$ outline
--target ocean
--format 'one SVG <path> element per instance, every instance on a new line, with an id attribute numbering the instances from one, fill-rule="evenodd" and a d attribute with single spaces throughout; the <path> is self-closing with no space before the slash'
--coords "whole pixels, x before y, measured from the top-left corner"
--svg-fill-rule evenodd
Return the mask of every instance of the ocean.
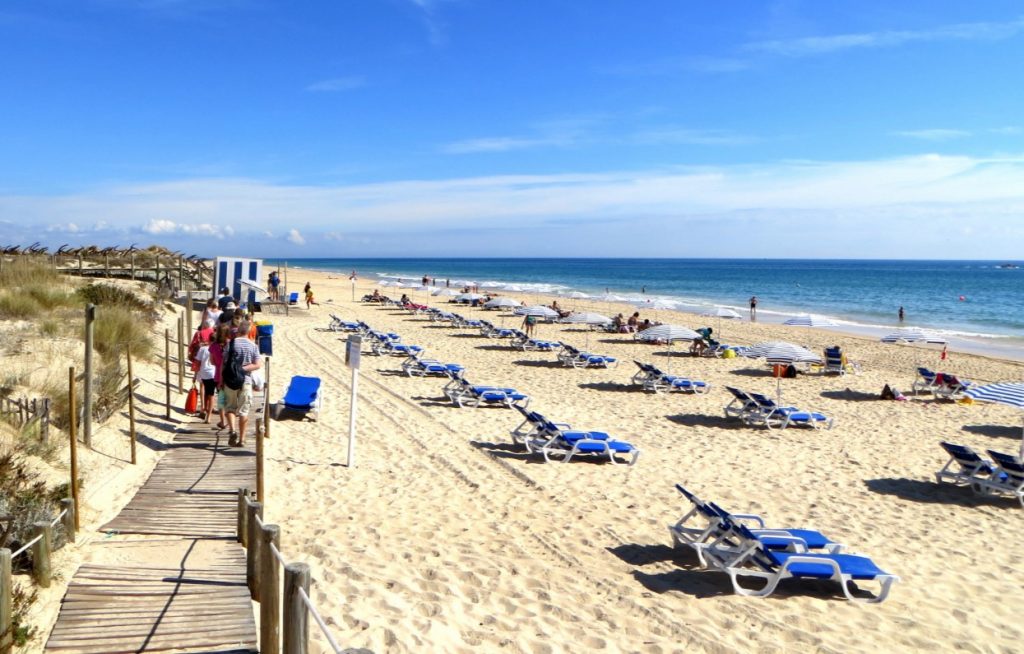
<path id="1" fill-rule="evenodd" d="M 437 279 L 440 286 L 447 280 L 471 280 L 483 289 L 514 285 L 526 291 L 564 295 L 575 290 L 598 298 L 609 292 L 636 304 L 657 298 L 677 302 L 681 310 L 701 313 L 723 305 L 747 315 L 749 297 L 758 297 L 758 320 L 777 322 L 801 313 L 821 314 L 839 322 L 844 331 L 880 336 L 899 326 L 897 312 L 902 305 L 906 314 L 904 325 L 935 329 L 963 347 L 1024 359 L 1024 262 L 984 261 L 808 260 L 741 259 L 429 259 L 289 259 L 288 265 L 348 274 L 355 269 L 361 278 L 418 280 L 426 275 Z"/>

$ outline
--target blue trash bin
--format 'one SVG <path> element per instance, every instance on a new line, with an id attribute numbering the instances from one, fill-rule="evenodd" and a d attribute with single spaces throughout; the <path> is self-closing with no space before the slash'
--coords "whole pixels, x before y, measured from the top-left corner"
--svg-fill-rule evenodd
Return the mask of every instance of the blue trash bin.
<path id="1" fill-rule="evenodd" d="M 272 345 L 272 335 L 258 335 L 258 348 L 261 355 L 273 356 Z"/>

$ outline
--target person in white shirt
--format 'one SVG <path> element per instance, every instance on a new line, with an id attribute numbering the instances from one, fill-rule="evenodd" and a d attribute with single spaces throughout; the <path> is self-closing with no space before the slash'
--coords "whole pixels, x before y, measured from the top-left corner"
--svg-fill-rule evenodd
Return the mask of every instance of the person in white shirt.
<path id="1" fill-rule="evenodd" d="M 217 324 L 217 321 L 222 312 L 215 299 L 210 299 L 207 303 L 200 320 L 201 327 L 206 328 L 215 328 Z"/>
<path id="2" fill-rule="evenodd" d="M 213 400 L 217 392 L 216 375 L 216 367 L 211 359 L 209 341 L 207 340 L 201 342 L 195 357 L 198 366 L 195 379 L 202 385 L 202 416 L 205 423 L 210 423 L 213 407 Z"/>

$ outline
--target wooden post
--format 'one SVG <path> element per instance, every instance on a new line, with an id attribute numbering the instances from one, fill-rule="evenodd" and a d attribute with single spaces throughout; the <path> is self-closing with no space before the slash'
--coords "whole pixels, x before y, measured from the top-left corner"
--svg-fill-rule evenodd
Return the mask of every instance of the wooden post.
<path id="1" fill-rule="evenodd" d="M 13 622 L 13 597 L 12 561 L 11 550 L 4 548 L 0 548 L 0 654 L 11 654 L 13 647 L 13 636 L 12 632 Z"/>
<path id="2" fill-rule="evenodd" d="M 263 509 L 262 502 L 250 502 L 247 508 L 247 547 L 246 578 L 252 600 L 259 600 L 260 584 L 260 549 L 261 541 L 259 521 L 255 518 L 259 517 L 262 521 Z"/>
<path id="3" fill-rule="evenodd" d="M 93 352 L 94 322 L 97 308 L 92 304 L 87 304 L 85 311 L 85 357 L 84 361 L 85 371 L 83 403 L 83 439 L 85 446 L 91 448 L 92 430 L 93 396 L 92 382 L 93 378 Z"/>
<path id="4" fill-rule="evenodd" d="M 170 330 L 165 327 L 165 413 L 166 419 L 170 420 L 171 416 L 170 395 L 171 395 L 170 382 L 170 350 L 169 346 L 170 342 Z"/>
<path id="5" fill-rule="evenodd" d="M 193 335 L 193 293 L 190 289 L 186 294 L 186 310 L 185 314 L 186 318 L 186 332 L 190 340 Z"/>
<path id="6" fill-rule="evenodd" d="M 264 357 L 265 366 L 264 385 L 264 410 L 263 419 L 264 425 L 263 432 L 264 438 L 270 439 L 270 415 L 269 390 L 271 361 L 270 357 Z"/>
<path id="7" fill-rule="evenodd" d="M 160 280 L 160 257 L 156 255 L 155 274 L 155 281 L 159 288 Z"/>
<path id="8" fill-rule="evenodd" d="M 135 255 L 133 251 L 130 256 L 131 281 L 135 281 Z"/>
<path id="9" fill-rule="evenodd" d="M 48 443 L 50 422 L 50 398 L 44 398 L 43 403 L 43 412 L 40 423 L 40 435 L 43 443 Z"/>
<path id="10" fill-rule="evenodd" d="M 64 516 L 62 519 L 62 524 L 65 530 L 66 538 L 69 543 L 75 543 L 77 530 L 76 525 L 75 504 L 73 498 L 63 498 L 60 503 L 64 511 Z"/>
<path id="11" fill-rule="evenodd" d="M 183 258 L 179 255 L 178 268 L 178 290 L 182 290 L 183 288 L 184 267 L 183 266 Z"/>
<path id="12" fill-rule="evenodd" d="M 183 318 L 179 315 L 177 323 L 177 335 L 178 383 L 178 392 L 183 393 L 184 373 L 184 364 L 185 350 L 183 341 L 184 339 L 184 325 Z"/>
<path id="13" fill-rule="evenodd" d="M 250 492 L 248 488 L 240 487 L 238 490 L 237 515 L 237 519 L 236 540 L 245 547 L 247 540 L 247 508 L 249 501 Z"/>
<path id="14" fill-rule="evenodd" d="M 128 379 L 129 428 L 131 464 L 136 465 L 137 463 L 135 416 L 134 384 L 133 368 L 130 344 L 126 344 L 127 373 Z"/>
<path id="15" fill-rule="evenodd" d="M 78 265 L 79 275 L 81 276 L 84 274 L 83 269 L 83 258 L 80 252 L 78 255 Z"/>
<path id="16" fill-rule="evenodd" d="M 310 584 L 310 570 L 308 565 L 304 563 L 290 563 L 284 567 L 284 590 L 283 597 L 284 607 L 282 628 L 283 626 L 283 654 L 308 654 L 308 610 L 299 593 L 300 588 L 308 595 Z"/>
<path id="17" fill-rule="evenodd" d="M 261 652 L 278 653 L 280 645 L 280 582 L 280 572 L 277 559 L 270 547 L 280 548 L 280 530 L 278 525 L 264 525 L 261 531 L 262 568 L 260 578 L 260 631 L 259 646 Z"/>
<path id="18" fill-rule="evenodd" d="M 109 278 L 111 277 L 110 268 L 110 264 L 109 255 L 105 255 L 105 277 Z"/>
<path id="19" fill-rule="evenodd" d="M 50 557 L 52 542 L 52 530 L 48 521 L 41 521 L 33 524 L 33 537 L 42 536 L 31 548 L 33 564 L 33 577 L 37 585 L 42 588 L 48 588 L 51 583 L 51 566 Z"/>
<path id="20" fill-rule="evenodd" d="M 69 411 L 70 460 L 70 488 L 75 507 L 75 528 L 80 529 L 80 508 L 78 482 L 77 442 L 76 425 L 76 417 L 77 419 L 75 388 L 75 369 L 72 365 L 69 369 L 69 397 L 68 401 Z"/>
<path id="21" fill-rule="evenodd" d="M 262 429 L 256 428 L 256 492 L 258 500 L 262 503 L 266 502 L 264 483 L 264 444 L 263 439 L 264 437 Z"/>

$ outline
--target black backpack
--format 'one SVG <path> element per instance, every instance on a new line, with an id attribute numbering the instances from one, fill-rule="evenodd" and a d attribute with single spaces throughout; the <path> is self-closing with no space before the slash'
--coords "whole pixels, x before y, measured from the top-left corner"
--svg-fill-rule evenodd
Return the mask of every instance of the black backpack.
<path id="1" fill-rule="evenodd" d="M 222 377 L 224 384 L 229 388 L 233 390 L 238 390 L 243 387 L 245 380 L 246 374 L 238 357 L 235 356 L 235 341 L 232 340 L 223 364 Z"/>

